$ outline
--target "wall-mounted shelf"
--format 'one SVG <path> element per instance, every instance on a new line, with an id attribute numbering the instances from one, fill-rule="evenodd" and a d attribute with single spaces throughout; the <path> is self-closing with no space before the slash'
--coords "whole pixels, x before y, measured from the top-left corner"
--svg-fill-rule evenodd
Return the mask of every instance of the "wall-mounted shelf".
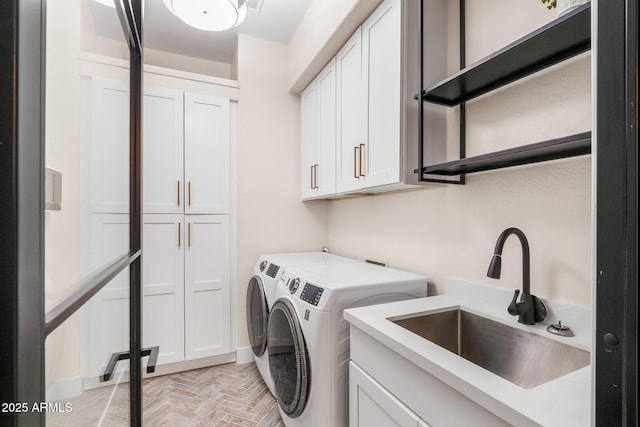
<path id="1" fill-rule="evenodd" d="M 555 20 L 476 63 L 423 91 L 423 101 L 450 106 L 454 106 L 474 98 L 581 53 L 589 50 L 591 45 L 590 2 Z"/>
<path id="2" fill-rule="evenodd" d="M 521 146 L 504 150 L 434 165 L 430 165 L 423 168 L 423 174 L 451 176 L 485 171 L 522 165 L 583 155 L 591 154 L 591 132 L 582 133 L 565 137 Z M 414 172 L 418 172 L 417 168 Z"/>

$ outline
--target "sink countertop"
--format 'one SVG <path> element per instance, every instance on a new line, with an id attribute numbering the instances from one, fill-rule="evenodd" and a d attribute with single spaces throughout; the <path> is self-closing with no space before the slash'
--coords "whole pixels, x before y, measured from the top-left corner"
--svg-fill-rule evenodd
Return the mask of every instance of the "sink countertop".
<path id="1" fill-rule="evenodd" d="M 400 318 L 428 312 L 460 308 L 519 329 L 539 334 L 545 337 L 586 350 L 591 351 L 592 332 L 590 307 L 574 306 L 541 298 L 547 306 L 549 314 L 544 323 L 531 326 L 519 324 L 516 317 L 509 315 L 506 310 L 513 295 L 512 290 L 450 278 L 445 285 L 445 295 L 429 297 L 345 310 L 344 317 L 350 323 L 459 392 L 513 425 L 576 426 L 590 425 L 591 411 L 591 365 L 585 367 L 530 389 L 524 389 L 391 322 L 388 318 Z M 573 329 L 575 336 L 570 338 L 553 335 L 545 331 L 548 324 L 557 323 L 558 319 Z"/>

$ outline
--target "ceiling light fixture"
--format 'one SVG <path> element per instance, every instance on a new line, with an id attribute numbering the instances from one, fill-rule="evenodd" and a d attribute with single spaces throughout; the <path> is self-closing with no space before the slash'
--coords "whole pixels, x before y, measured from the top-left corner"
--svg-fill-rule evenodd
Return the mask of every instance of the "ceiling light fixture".
<path id="1" fill-rule="evenodd" d="M 163 0 L 168 9 L 175 15 L 188 25 L 201 30 L 208 31 L 223 31 L 238 26 L 246 17 L 248 8 L 246 0 Z"/>

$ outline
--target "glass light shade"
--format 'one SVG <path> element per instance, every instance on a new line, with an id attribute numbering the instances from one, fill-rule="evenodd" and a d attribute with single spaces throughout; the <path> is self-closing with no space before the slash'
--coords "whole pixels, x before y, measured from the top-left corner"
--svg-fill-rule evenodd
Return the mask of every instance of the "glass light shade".
<path id="1" fill-rule="evenodd" d="M 223 31 L 234 27 L 240 24 L 246 17 L 248 8 L 245 0 L 164 0 L 165 5 L 179 18 L 188 25 L 201 30 L 210 31 Z"/>

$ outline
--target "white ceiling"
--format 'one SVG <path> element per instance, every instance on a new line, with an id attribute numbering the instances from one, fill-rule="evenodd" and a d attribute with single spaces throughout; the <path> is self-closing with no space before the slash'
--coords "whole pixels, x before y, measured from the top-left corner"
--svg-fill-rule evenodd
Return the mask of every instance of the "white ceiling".
<path id="1" fill-rule="evenodd" d="M 185 24 L 168 10 L 162 0 L 146 0 L 144 8 L 143 34 L 144 46 L 173 53 L 221 62 L 230 63 L 237 43 L 237 34 L 240 33 L 285 44 L 289 41 L 307 9 L 311 0 L 264 0 L 260 13 L 250 9 L 245 21 L 234 29 L 222 32 L 208 32 L 195 29 Z M 117 25 L 113 25 L 113 9 L 91 0 L 90 5 L 96 31 L 100 36 L 123 41 L 122 33 Z"/>

